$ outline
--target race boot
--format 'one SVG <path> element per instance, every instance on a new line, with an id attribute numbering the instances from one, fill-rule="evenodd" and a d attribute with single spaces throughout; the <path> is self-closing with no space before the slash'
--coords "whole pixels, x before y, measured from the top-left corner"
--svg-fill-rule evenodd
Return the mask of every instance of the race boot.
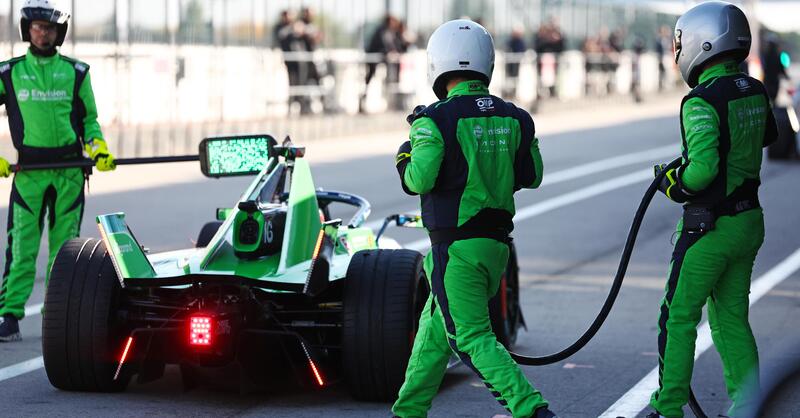
<path id="1" fill-rule="evenodd" d="M 19 341 L 22 339 L 17 318 L 12 314 L 5 314 L 2 318 L 2 322 L 0 322 L 0 342 L 8 342 Z"/>

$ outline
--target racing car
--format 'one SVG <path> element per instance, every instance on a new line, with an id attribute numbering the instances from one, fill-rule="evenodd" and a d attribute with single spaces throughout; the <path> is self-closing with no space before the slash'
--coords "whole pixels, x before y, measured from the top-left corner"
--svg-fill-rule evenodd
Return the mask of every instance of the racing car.
<path id="1" fill-rule="evenodd" d="M 429 293 L 420 252 L 400 248 L 394 240 L 382 236 L 387 226 L 422 227 L 419 215 L 391 215 L 376 234 L 364 224 L 371 210 L 366 199 L 353 194 L 315 188 L 304 148 L 285 141 L 279 146 L 270 134 L 204 138 L 199 149 L 200 170 L 208 177 L 255 176 L 233 207 L 216 209 L 216 220 L 204 225 L 193 248 L 151 254 L 136 238 L 121 212 L 96 217 L 100 238 L 76 238 L 65 243 L 54 260 L 44 303 L 42 338 L 44 365 L 49 381 L 59 390 L 109 392 L 124 390 L 134 376 L 139 384 L 162 378 L 166 365 L 178 365 L 185 388 L 197 386 L 205 370 L 227 367 L 236 369 L 242 385 L 260 385 L 293 377 L 304 386 L 321 387 L 343 380 L 356 399 L 375 401 L 393 400 L 402 382 L 421 313 Z M 519 306 L 517 258 L 512 255 L 498 295 L 489 303 L 493 326 L 499 341 L 509 347 L 524 324 Z M 335 205 L 351 208 L 352 217 L 346 223 L 331 217 Z"/>

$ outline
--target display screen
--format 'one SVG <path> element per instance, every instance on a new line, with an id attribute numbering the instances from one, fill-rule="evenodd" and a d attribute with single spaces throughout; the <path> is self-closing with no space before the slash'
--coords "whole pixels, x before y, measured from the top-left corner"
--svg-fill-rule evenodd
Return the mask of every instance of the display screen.
<path id="1" fill-rule="evenodd" d="M 201 144 L 201 167 L 205 175 L 213 177 L 253 174 L 260 172 L 264 167 L 272 154 L 272 148 L 276 141 L 270 135 L 245 136 L 210 138 L 205 139 Z"/>

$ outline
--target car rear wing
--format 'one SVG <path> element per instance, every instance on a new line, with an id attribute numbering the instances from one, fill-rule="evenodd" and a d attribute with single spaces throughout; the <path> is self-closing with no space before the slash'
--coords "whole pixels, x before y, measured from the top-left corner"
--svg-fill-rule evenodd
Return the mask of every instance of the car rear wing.
<path id="1" fill-rule="evenodd" d="M 112 263 L 122 286 L 124 287 L 124 280 L 130 278 L 153 278 L 157 276 L 155 270 L 147 258 L 143 249 L 126 223 L 124 213 L 112 213 L 96 217 L 102 239 L 111 257 Z"/>

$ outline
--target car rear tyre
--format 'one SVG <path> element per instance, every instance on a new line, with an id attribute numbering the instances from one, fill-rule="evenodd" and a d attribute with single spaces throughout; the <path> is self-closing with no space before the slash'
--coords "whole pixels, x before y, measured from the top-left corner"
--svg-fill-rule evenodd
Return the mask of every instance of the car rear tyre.
<path id="1" fill-rule="evenodd" d="M 416 251 L 400 249 L 396 250 L 374 250 L 360 251 L 354 255 L 349 265 L 345 282 L 344 308 L 343 351 L 344 376 L 352 394 L 357 399 L 373 401 L 388 401 L 395 398 L 402 384 L 419 322 L 419 318 L 429 293 L 422 266 L 422 255 Z"/>
<path id="2" fill-rule="evenodd" d="M 205 224 L 201 229 L 198 236 L 195 246 L 198 248 L 207 247 L 213 237 L 222 225 L 223 221 L 213 221 Z"/>
<path id="3" fill-rule="evenodd" d="M 767 155 L 769 159 L 777 160 L 786 159 L 790 159 L 798 155 L 796 140 L 796 133 L 791 124 L 789 114 L 787 108 L 783 107 L 775 107 L 773 111 L 778 131 L 778 136 L 772 144 L 767 149 Z"/>
<path id="4" fill-rule="evenodd" d="M 127 385 L 130 377 L 126 372 L 114 380 L 118 360 L 124 348 L 127 336 L 114 325 L 120 294 L 120 284 L 104 244 L 96 239 L 77 238 L 67 241 L 61 248 L 55 258 L 46 292 L 43 314 L 42 337 L 42 347 L 45 371 L 52 385 L 63 390 L 105 392 L 122 391 Z"/>
<path id="5" fill-rule="evenodd" d="M 512 243 L 506 270 L 501 279 L 497 294 L 490 300 L 489 305 L 490 317 L 493 330 L 499 342 L 508 349 L 512 348 L 516 341 L 520 326 L 524 323 L 523 320 L 519 302 L 519 270 L 515 247 Z"/>

